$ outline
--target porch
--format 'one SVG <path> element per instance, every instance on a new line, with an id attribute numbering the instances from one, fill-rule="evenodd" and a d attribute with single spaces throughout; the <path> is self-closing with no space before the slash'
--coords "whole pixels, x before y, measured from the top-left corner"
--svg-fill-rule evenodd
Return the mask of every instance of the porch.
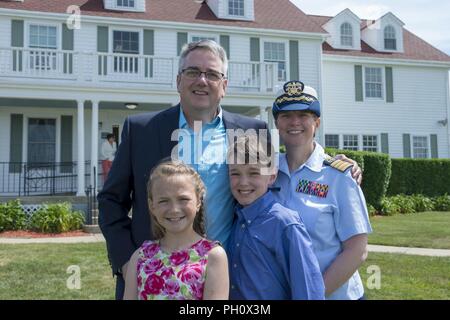
<path id="1" fill-rule="evenodd" d="M 131 54 L 120 54 L 76 52 L 72 51 L 33 48 L 0 48 L 0 77 L 35 82 L 43 80 L 73 82 L 81 85 L 90 85 L 94 84 L 102 87 L 118 83 L 125 84 L 129 88 L 140 85 L 146 85 L 156 89 L 174 89 L 176 85 L 176 79 L 178 72 L 178 57 L 166 57 Z M 228 74 L 227 74 L 229 90 L 233 92 L 274 92 L 279 84 L 278 80 L 280 76 L 277 63 L 267 62 L 229 61 Z"/>

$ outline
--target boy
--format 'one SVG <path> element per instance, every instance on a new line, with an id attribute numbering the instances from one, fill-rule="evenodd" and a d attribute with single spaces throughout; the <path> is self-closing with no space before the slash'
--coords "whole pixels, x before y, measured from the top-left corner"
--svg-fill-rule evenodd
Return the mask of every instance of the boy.
<path id="1" fill-rule="evenodd" d="M 229 166 L 230 187 L 233 195 L 239 204 L 235 208 L 236 217 L 233 226 L 229 250 L 230 272 L 230 299 L 267 300 L 324 299 L 324 285 L 318 262 L 313 252 L 310 238 L 297 212 L 287 209 L 277 202 L 268 187 L 275 181 L 277 175 L 270 155 L 274 156 L 273 148 L 263 148 L 265 144 L 255 136 L 243 135 L 238 138 L 228 152 L 227 159 Z"/>

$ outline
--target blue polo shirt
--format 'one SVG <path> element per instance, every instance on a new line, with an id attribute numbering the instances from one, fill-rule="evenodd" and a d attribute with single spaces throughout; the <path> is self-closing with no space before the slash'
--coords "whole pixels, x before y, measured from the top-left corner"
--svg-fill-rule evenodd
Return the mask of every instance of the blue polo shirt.
<path id="1" fill-rule="evenodd" d="M 324 164 L 325 154 L 323 148 L 315 142 L 315 149 L 307 161 L 294 171 L 290 172 L 285 154 L 280 154 L 278 176 L 274 185 L 279 191 L 274 193 L 275 197 L 285 206 L 298 212 L 312 240 L 314 250 L 319 262 L 321 270 L 324 273 L 342 251 L 343 242 L 355 235 L 362 234 L 367 234 L 372 231 L 366 207 L 365 199 L 361 189 L 352 177 L 350 170 L 342 172 Z M 363 297 L 364 290 L 359 273 L 356 271 L 347 282 L 326 298 L 342 300 L 350 299 L 354 300 Z"/>
<path id="2" fill-rule="evenodd" d="M 231 231 L 233 216 L 234 200 L 229 187 L 228 167 L 226 163 L 227 143 L 226 131 L 222 117 L 222 110 L 220 107 L 218 115 L 209 123 L 203 124 L 200 132 L 194 132 L 193 128 L 189 127 L 181 107 L 179 119 L 179 135 L 178 154 L 180 160 L 194 168 L 200 175 L 206 187 L 205 209 L 206 217 L 206 225 L 207 235 L 209 239 L 218 240 L 226 247 Z"/>
<path id="3" fill-rule="evenodd" d="M 229 246 L 230 280 L 230 298 L 241 300 L 275 300 L 324 299 L 324 283 L 317 260 L 313 252 L 311 241 L 301 220 L 296 212 L 287 208 L 277 202 L 269 190 L 267 193 L 246 207 L 237 205 L 235 211 L 237 218 L 234 223 Z"/>

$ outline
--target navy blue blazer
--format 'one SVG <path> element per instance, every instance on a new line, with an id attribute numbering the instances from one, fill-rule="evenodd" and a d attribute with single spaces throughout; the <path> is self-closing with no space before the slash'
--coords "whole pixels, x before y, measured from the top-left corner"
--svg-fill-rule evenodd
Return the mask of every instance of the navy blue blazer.
<path id="1" fill-rule="evenodd" d="M 102 190 L 98 195 L 99 211 L 99 225 L 106 240 L 109 260 L 114 274 L 127 262 L 135 250 L 146 240 L 150 239 L 151 232 L 146 185 L 152 168 L 161 160 L 170 156 L 173 148 L 178 141 L 171 141 L 172 132 L 179 128 L 179 122 L 180 104 L 160 112 L 135 115 L 129 117 L 125 120 L 120 143 L 109 175 Z M 262 121 L 229 112 L 223 110 L 223 121 L 226 129 L 267 129 L 267 124 Z M 127 217 L 132 208 L 132 218 Z"/>

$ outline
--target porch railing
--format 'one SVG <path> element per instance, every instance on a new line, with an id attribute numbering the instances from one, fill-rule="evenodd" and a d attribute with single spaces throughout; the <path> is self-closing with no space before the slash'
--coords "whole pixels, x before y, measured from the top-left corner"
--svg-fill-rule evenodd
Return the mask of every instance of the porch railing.
<path id="1" fill-rule="evenodd" d="M 23 196 L 42 195 L 71 195 L 77 192 L 77 162 L 34 163 L 20 162 L 0 162 L 0 195 L 6 196 L 11 195 Z M 86 161 L 85 164 L 86 171 L 85 176 L 85 185 L 90 185 L 90 161 Z M 98 187 L 101 187 L 101 172 L 98 172 L 96 181 L 100 181 Z M 97 168 L 101 168 L 100 162 Z"/>
<path id="2" fill-rule="evenodd" d="M 178 57 L 169 57 L 114 53 L 104 53 L 82 52 L 35 48 L 15 48 L 0 48 L 0 77 L 11 77 L 36 79 L 59 79 L 70 80 L 82 83 L 88 82 L 109 83 L 147 84 L 156 87 L 175 88 L 178 68 Z M 275 87 L 278 83 L 278 67 L 276 63 L 258 62 L 248 62 L 230 61 L 228 75 L 229 87 L 234 91 L 243 91 L 270 92 L 275 90 Z"/>

